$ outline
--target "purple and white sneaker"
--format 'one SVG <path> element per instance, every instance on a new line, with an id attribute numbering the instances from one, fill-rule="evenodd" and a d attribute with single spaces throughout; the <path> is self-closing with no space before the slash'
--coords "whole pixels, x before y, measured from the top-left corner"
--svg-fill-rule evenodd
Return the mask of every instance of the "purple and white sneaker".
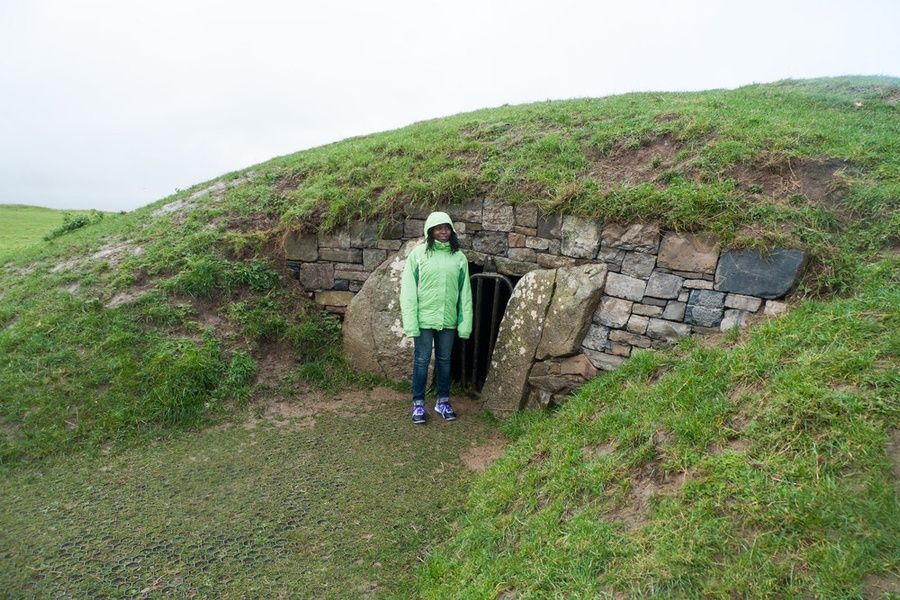
<path id="1" fill-rule="evenodd" d="M 414 405 L 412 409 L 412 420 L 414 424 L 425 424 L 426 420 L 426 416 L 425 409 L 424 405 Z"/>
<path id="2" fill-rule="evenodd" d="M 435 406 L 435 411 L 441 415 L 446 421 L 452 421 L 457 419 L 456 415 L 449 401 L 447 400 L 443 400 L 437 402 Z"/>

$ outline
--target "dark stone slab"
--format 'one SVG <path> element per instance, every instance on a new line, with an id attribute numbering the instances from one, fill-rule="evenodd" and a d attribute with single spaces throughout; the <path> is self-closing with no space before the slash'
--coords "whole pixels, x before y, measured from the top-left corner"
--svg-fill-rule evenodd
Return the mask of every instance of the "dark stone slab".
<path id="1" fill-rule="evenodd" d="M 770 299 L 781 297 L 787 293 L 793 285 L 805 260 L 805 251 L 793 249 L 782 249 L 776 250 L 765 256 L 757 250 L 747 249 L 723 252 L 715 276 L 715 290 L 754 296 Z"/>
<path id="2" fill-rule="evenodd" d="M 561 219 L 559 215 L 549 215 L 542 214 L 538 215 L 537 224 L 538 236 L 545 238 L 555 238 L 557 239 L 561 237 Z"/>
<path id="3" fill-rule="evenodd" d="M 724 308 L 720 308 L 698 305 L 687 305 L 685 312 L 685 322 L 691 324 L 706 327 L 718 327 L 721 322 L 724 315 Z"/>
<path id="4" fill-rule="evenodd" d="M 694 305 L 712 308 L 720 308 L 724 307 L 725 293 L 711 290 L 691 290 L 688 300 L 688 306 Z"/>

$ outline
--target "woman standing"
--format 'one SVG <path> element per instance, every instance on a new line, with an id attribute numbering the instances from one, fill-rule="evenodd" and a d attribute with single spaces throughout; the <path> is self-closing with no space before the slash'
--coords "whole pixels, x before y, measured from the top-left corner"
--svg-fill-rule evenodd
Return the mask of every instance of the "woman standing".
<path id="1" fill-rule="evenodd" d="M 429 364 L 433 346 L 436 359 L 435 373 L 437 390 L 435 411 L 448 421 L 456 420 L 456 416 L 449 401 L 451 356 L 455 335 L 468 340 L 472 327 L 472 297 L 466 256 L 459 250 L 458 237 L 450 217 L 445 212 L 432 212 L 426 220 L 424 227 L 425 243 L 415 247 L 408 256 L 402 278 L 400 300 L 404 332 L 414 339 L 414 356 L 412 373 L 413 423 L 422 424 L 426 422 L 425 403 L 425 392 Z"/>

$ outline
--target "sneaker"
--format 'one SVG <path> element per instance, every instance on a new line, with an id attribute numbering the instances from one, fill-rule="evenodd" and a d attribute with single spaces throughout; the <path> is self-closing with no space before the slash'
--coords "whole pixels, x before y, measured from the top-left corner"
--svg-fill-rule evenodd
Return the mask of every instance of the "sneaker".
<path id="1" fill-rule="evenodd" d="M 412 411 L 412 420 L 414 424 L 425 424 L 426 418 L 425 407 L 422 405 L 414 405 Z"/>
<path id="2" fill-rule="evenodd" d="M 435 406 L 435 411 L 441 415 L 446 421 L 452 421 L 457 418 L 455 413 L 449 401 L 445 400 L 443 401 L 439 401 Z"/>

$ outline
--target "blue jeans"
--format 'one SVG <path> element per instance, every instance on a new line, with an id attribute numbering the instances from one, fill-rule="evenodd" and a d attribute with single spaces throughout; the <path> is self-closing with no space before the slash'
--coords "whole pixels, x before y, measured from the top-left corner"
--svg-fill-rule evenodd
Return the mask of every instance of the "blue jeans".
<path id="1" fill-rule="evenodd" d="M 412 379 L 412 392 L 414 404 L 424 403 L 428 371 L 433 345 L 436 358 L 435 375 L 438 401 L 449 399 L 450 383 L 450 367 L 452 350 L 456 333 L 455 329 L 436 330 L 432 329 L 421 329 L 419 336 L 414 338 L 414 353 Z"/>

